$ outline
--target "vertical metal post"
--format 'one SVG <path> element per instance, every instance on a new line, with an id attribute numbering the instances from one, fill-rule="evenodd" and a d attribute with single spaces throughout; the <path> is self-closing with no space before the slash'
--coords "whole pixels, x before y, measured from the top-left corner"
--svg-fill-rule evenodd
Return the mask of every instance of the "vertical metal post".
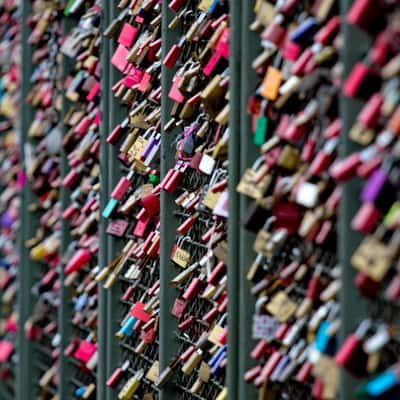
<path id="1" fill-rule="evenodd" d="M 243 378 L 244 374 L 251 366 L 250 354 L 255 342 L 251 339 L 252 333 L 252 313 L 248 310 L 254 310 L 255 301 L 250 291 L 251 286 L 246 277 L 248 269 L 255 255 L 252 249 L 252 244 L 255 238 L 254 234 L 239 226 L 239 249 L 240 253 L 239 264 L 239 300 L 238 347 L 239 351 L 238 370 L 238 399 L 252 399 L 257 397 L 257 391 L 254 386 L 246 384 Z M 241 40 L 241 58 L 242 62 L 241 71 L 241 76 L 240 111 L 241 116 L 239 136 L 240 138 L 240 176 L 242 176 L 247 168 L 253 163 L 259 152 L 253 141 L 251 133 L 251 117 L 247 110 L 247 105 L 250 95 L 254 93 L 257 82 L 257 76 L 250 66 L 252 62 L 258 53 L 260 47 L 251 44 L 260 42 L 257 34 L 250 31 L 249 26 L 253 19 L 253 11 L 254 3 L 249 1 L 243 4 L 241 12 L 242 19 Z M 244 217 L 251 202 L 247 196 L 240 196 L 240 218 Z"/>
<path id="2" fill-rule="evenodd" d="M 230 126 L 229 137 L 229 208 L 228 231 L 228 244 L 229 248 L 228 261 L 228 350 L 227 379 L 228 397 L 231 400 L 239 399 L 237 389 L 240 378 L 238 365 L 239 355 L 238 336 L 239 316 L 239 296 L 235 295 L 239 292 L 239 232 L 240 198 L 236 188 L 240 178 L 240 157 L 241 89 L 241 64 L 242 50 L 241 41 L 242 9 L 243 5 L 242 2 L 230 2 L 230 58 L 229 62 L 230 66 L 230 117 L 229 122 Z"/>
<path id="3" fill-rule="evenodd" d="M 102 38 L 101 45 L 100 59 L 101 63 L 101 96 L 100 105 L 101 109 L 100 146 L 100 210 L 103 210 L 108 200 L 108 155 L 106 138 L 109 131 L 109 101 L 108 96 L 109 86 L 109 43 L 107 39 Z M 107 343 L 108 339 L 107 318 L 107 291 L 99 284 L 98 343 L 99 359 L 97 373 L 97 380 L 96 384 L 97 392 L 96 400 L 105 400 L 106 388 L 107 371 L 106 367 L 107 363 Z M 99 264 L 100 268 L 104 268 L 108 262 L 108 254 L 106 230 L 106 221 L 100 213 L 99 234 Z M 102 4 L 103 12 L 102 27 L 106 26 L 110 23 L 109 1 L 103 0 Z"/>
<path id="4" fill-rule="evenodd" d="M 170 255 L 174 242 L 176 229 L 178 225 L 177 220 L 172 212 L 175 209 L 174 196 L 162 190 L 161 194 L 160 233 L 160 307 L 160 322 L 159 331 L 160 353 L 160 371 L 166 368 L 178 351 L 178 343 L 174 338 L 173 332 L 175 331 L 176 323 L 171 313 L 176 293 L 174 288 L 169 284 L 174 274 L 174 268 L 171 266 Z M 162 94 L 161 153 L 161 172 L 161 180 L 174 165 L 175 161 L 172 149 L 174 137 L 173 132 L 169 133 L 165 132 L 164 128 L 169 119 L 169 111 L 172 105 L 171 99 L 169 99 L 168 94 L 175 71 L 167 68 L 162 64 L 162 75 L 161 84 L 163 89 Z M 162 1 L 162 60 L 166 56 L 167 52 L 178 39 L 179 35 L 178 30 L 169 30 L 168 25 L 173 17 L 173 13 L 168 7 L 167 1 Z M 177 395 L 176 390 L 173 384 L 169 383 L 160 391 L 160 400 L 176 399 Z"/>
<path id="5" fill-rule="evenodd" d="M 353 231 L 350 227 L 350 222 L 360 205 L 359 196 L 361 189 L 361 181 L 353 181 L 344 185 L 340 211 L 338 236 L 339 240 L 339 258 L 342 269 L 342 287 L 340 295 L 341 311 L 341 324 L 340 341 L 343 342 L 347 336 L 351 333 L 366 314 L 366 304 L 353 283 L 357 272 L 351 265 L 350 260 L 361 239 L 361 235 Z M 355 63 L 362 58 L 370 44 L 370 38 L 358 29 L 347 24 L 345 17 L 352 3 L 352 0 L 341 0 L 343 45 L 341 56 L 344 68 L 343 75 L 343 82 L 347 77 Z M 342 96 L 340 104 L 340 112 L 343 122 L 343 130 L 340 148 L 340 157 L 343 158 L 357 150 L 357 145 L 348 139 L 348 133 L 363 104 L 359 101 Z M 342 368 L 341 373 L 341 382 L 340 399 L 347 400 L 354 397 L 355 380 Z M 358 44 L 353 46 L 354 42 Z"/>
<path id="6" fill-rule="evenodd" d="M 28 206 L 32 198 L 32 194 L 28 182 L 21 192 L 21 210 L 20 214 L 21 222 L 19 243 L 20 253 L 18 303 L 18 309 L 19 317 L 18 328 L 17 349 L 18 355 L 16 387 L 17 400 L 25 400 L 30 398 L 33 394 L 32 364 L 33 358 L 33 344 L 25 337 L 24 328 L 25 322 L 31 314 L 33 301 L 31 293 L 32 279 L 32 267 L 29 262 L 29 254 L 28 250 L 25 246 L 25 241 L 33 231 L 32 222 L 32 217 L 28 210 Z M 26 104 L 25 100 L 30 88 L 30 79 L 32 72 L 32 47 L 28 44 L 29 30 L 27 21 L 31 11 L 31 3 L 28 1 L 22 1 L 22 49 L 21 78 L 21 118 L 19 139 L 20 141 L 20 161 L 25 172 L 25 160 L 24 147 L 27 140 L 27 133 L 33 114 L 31 106 Z"/>
<path id="7" fill-rule="evenodd" d="M 60 399 L 66 399 L 71 398 L 73 392 L 73 388 L 70 382 L 70 378 L 73 370 L 72 365 L 64 353 L 65 348 L 69 345 L 72 335 L 72 320 L 73 310 L 70 295 L 70 289 L 64 285 L 65 278 L 63 265 L 62 262 L 59 266 L 60 279 L 62 283 L 61 288 L 58 320 L 59 330 L 61 338 L 60 345 L 60 370 L 59 374 L 60 378 L 58 392 Z M 61 255 L 63 256 L 67 250 L 68 246 L 71 241 L 70 228 L 68 222 L 63 219 L 61 221 Z M 65 134 L 65 126 L 63 122 L 69 107 L 69 102 L 65 96 L 65 90 L 63 87 L 62 92 L 62 106 L 60 118 L 63 135 Z M 60 189 L 60 198 L 62 211 L 66 209 L 70 201 L 70 194 L 68 189 L 62 185 Z M 62 180 L 68 172 L 68 163 L 67 154 L 62 147 L 61 152 L 60 171 Z M 62 21 L 62 34 L 63 38 L 70 31 L 76 22 L 71 18 L 64 17 Z M 64 83 L 69 71 L 69 58 L 63 55 L 62 58 L 62 80 Z"/>
<path id="8" fill-rule="evenodd" d="M 122 292 L 119 280 L 107 291 L 107 364 L 106 370 L 108 377 L 116 367 L 120 364 L 121 358 L 121 349 L 115 337 L 115 333 L 118 329 L 119 324 L 121 317 L 116 311 L 119 305 L 119 298 L 118 294 Z M 105 39 L 108 43 L 109 53 L 108 62 L 108 86 L 103 88 L 104 96 L 108 96 L 109 108 L 106 118 L 108 119 L 108 129 L 107 136 L 116 125 L 122 121 L 127 114 L 126 107 L 122 106 L 115 98 L 111 89 L 112 85 L 121 78 L 120 73 L 114 68 L 110 68 L 110 60 L 117 47 L 115 41 Z M 108 151 L 108 196 L 114 188 L 121 176 L 121 171 L 118 159 L 118 148 L 107 144 L 104 151 Z M 123 242 L 121 239 L 107 234 L 107 250 L 108 254 L 107 259 L 109 263 L 116 257 L 123 246 Z M 111 21 L 117 17 L 118 13 L 118 9 L 116 3 L 112 1 L 107 1 L 105 5 L 108 9 L 109 16 Z M 109 388 L 106 388 L 106 400 L 117 399 L 117 392 Z"/>

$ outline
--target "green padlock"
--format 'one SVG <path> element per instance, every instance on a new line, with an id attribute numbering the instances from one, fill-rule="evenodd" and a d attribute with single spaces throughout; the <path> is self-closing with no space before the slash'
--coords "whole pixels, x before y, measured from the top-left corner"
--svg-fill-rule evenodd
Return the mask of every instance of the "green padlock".
<path id="1" fill-rule="evenodd" d="M 150 174 L 149 179 L 149 183 L 156 185 L 160 182 L 160 180 L 159 176 L 154 174 Z"/>
<path id="2" fill-rule="evenodd" d="M 265 116 L 259 116 L 257 123 L 256 129 L 253 140 L 255 145 L 260 146 L 264 144 L 266 140 L 268 128 L 268 118 Z"/>
<path id="3" fill-rule="evenodd" d="M 394 202 L 384 219 L 384 223 L 386 227 L 390 229 L 391 228 L 397 224 L 400 220 L 400 201 L 395 201 L 397 202 Z"/>

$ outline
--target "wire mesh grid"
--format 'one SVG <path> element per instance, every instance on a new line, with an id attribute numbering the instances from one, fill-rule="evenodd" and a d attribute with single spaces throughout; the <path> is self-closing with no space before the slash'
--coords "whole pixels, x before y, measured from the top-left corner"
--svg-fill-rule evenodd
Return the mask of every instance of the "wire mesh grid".
<path id="1" fill-rule="evenodd" d="M 215 321 L 210 324 L 204 321 L 203 317 L 218 304 L 214 300 L 196 296 L 191 302 L 187 302 L 185 306 L 184 314 L 178 321 L 183 321 L 190 317 L 194 317 L 192 323 L 182 331 L 177 330 L 176 334 L 176 338 L 179 343 L 179 354 L 184 353 L 189 347 L 194 345 L 200 336 L 214 327 Z M 193 389 L 198 377 L 196 371 L 188 375 L 179 370 L 176 374 L 175 380 L 179 393 L 179 400 L 194 399 L 215 399 L 224 387 L 225 379 L 225 369 L 216 376 L 212 377 L 208 383 L 202 385 L 200 389 Z M 190 239 L 182 242 L 182 247 L 191 254 L 191 261 L 199 260 L 208 253 L 208 248 L 200 240 L 209 228 L 210 230 L 212 214 L 207 210 L 202 210 L 201 217 L 189 231 Z M 210 179 L 195 173 L 189 173 L 186 180 L 182 186 L 183 188 L 190 187 L 191 191 L 202 187 L 206 189 L 205 183 Z M 198 277 L 200 267 L 190 274 L 185 281 L 185 283 L 177 286 L 177 294 L 180 298 L 191 284 L 193 278 Z M 175 214 L 181 223 L 191 215 L 185 212 L 177 211 Z"/>
<path id="2" fill-rule="evenodd" d="M 157 337 L 154 342 L 148 344 L 139 353 L 136 349 L 141 342 L 139 332 L 135 332 L 131 337 L 126 337 L 120 341 L 120 345 L 123 351 L 123 360 L 129 360 L 130 366 L 128 370 L 129 374 L 134 375 L 138 370 L 143 370 L 145 374 L 159 358 L 159 343 Z M 158 267 L 159 267 L 158 261 L 149 260 L 141 270 L 141 274 L 134 280 L 126 278 L 123 274 L 120 278 L 122 293 L 133 285 L 135 289 L 128 301 L 120 300 L 121 306 L 118 311 L 121 316 L 121 320 L 130 310 L 136 302 L 145 298 L 148 291 L 159 279 Z M 158 400 L 158 388 L 150 381 L 144 377 L 138 390 L 133 397 L 135 399 L 142 399 L 144 395 L 151 393 L 154 399 Z M 123 387 L 124 381 L 118 386 L 119 390 Z M 137 261 L 134 259 L 128 259 L 133 263 Z"/>

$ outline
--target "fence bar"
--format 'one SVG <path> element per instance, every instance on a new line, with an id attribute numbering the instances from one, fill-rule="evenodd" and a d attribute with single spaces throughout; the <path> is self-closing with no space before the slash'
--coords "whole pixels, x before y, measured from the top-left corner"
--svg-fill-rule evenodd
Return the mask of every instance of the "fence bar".
<path id="1" fill-rule="evenodd" d="M 102 37 L 100 58 L 101 66 L 101 98 L 100 105 L 101 109 L 100 146 L 100 210 L 103 210 L 108 200 L 108 170 L 108 154 L 106 138 L 109 131 L 109 100 L 108 96 L 109 86 L 109 41 Z M 108 337 L 107 318 L 107 292 L 100 283 L 99 288 L 99 306 L 98 338 L 99 360 L 97 372 L 97 381 L 96 385 L 97 391 L 97 400 L 105 400 L 106 396 L 107 362 Z M 99 268 L 104 268 L 108 262 L 108 251 L 106 229 L 107 222 L 100 213 L 99 234 L 100 245 L 99 250 Z M 108 0 L 103 0 L 102 5 L 103 18 L 102 23 L 103 27 L 108 25 L 110 21 L 110 5 Z"/>
<path id="2" fill-rule="evenodd" d="M 255 255 L 250 244 L 254 243 L 255 235 L 240 226 L 239 245 L 240 256 L 239 263 L 239 295 L 240 301 L 239 305 L 238 342 L 239 355 L 238 366 L 238 399 L 252 399 L 257 397 L 257 391 L 254 386 L 246 384 L 243 378 L 245 372 L 252 367 L 249 355 L 256 341 L 251 340 L 252 330 L 252 313 L 248 310 L 254 310 L 255 301 L 250 291 L 251 287 L 250 283 L 246 278 L 249 267 Z M 255 160 L 259 151 L 253 142 L 251 133 L 251 117 L 247 110 L 247 105 L 250 95 L 253 94 L 257 83 L 257 76 L 255 72 L 251 67 L 251 63 L 257 55 L 259 50 L 259 46 L 249 45 L 251 43 L 259 43 L 258 35 L 254 32 L 250 31 L 249 26 L 253 19 L 253 14 L 254 2 L 249 1 L 243 4 L 241 12 L 242 17 L 241 42 L 242 51 L 241 56 L 242 63 L 241 70 L 241 93 L 240 98 L 241 104 L 240 111 L 241 115 L 240 136 L 240 176 L 243 176 L 246 169 L 250 167 Z M 251 202 L 247 196 L 240 196 L 240 218 L 244 217 Z"/>
<path id="3" fill-rule="evenodd" d="M 29 260 L 29 252 L 25 245 L 25 240 L 28 239 L 33 231 L 32 220 L 32 215 L 28 210 L 28 206 L 32 200 L 32 193 L 28 182 L 21 191 L 21 200 L 20 217 L 21 221 L 19 242 L 20 253 L 18 303 L 18 311 L 19 317 L 18 328 L 17 349 L 18 355 L 16 385 L 16 392 L 17 400 L 28 400 L 34 391 L 34 383 L 32 378 L 33 344 L 25 337 L 24 328 L 25 321 L 28 319 L 32 311 L 33 300 L 31 292 L 33 270 Z M 25 172 L 25 153 L 24 148 L 27 141 L 27 132 L 33 116 L 33 108 L 24 101 L 30 89 L 30 78 L 33 70 L 32 63 L 32 47 L 28 42 L 29 32 L 29 28 L 27 24 L 28 18 L 31 12 L 31 2 L 27 1 L 22 1 L 21 7 L 22 11 L 22 55 L 21 59 L 25 61 L 21 63 L 21 101 L 20 142 L 20 162 Z"/>
<path id="4" fill-rule="evenodd" d="M 160 352 L 160 371 L 164 370 L 178 351 L 178 342 L 174 338 L 174 332 L 176 328 L 176 321 L 172 315 L 171 312 L 176 295 L 176 291 L 169 283 L 174 276 L 174 269 L 171 264 L 170 257 L 171 250 L 174 243 L 176 230 L 178 222 L 172 211 L 175 209 L 174 196 L 166 191 L 161 191 L 160 238 L 160 284 L 160 323 L 159 330 Z M 169 119 L 169 112 L 173 101 L 169 99 L 168 94 L 175 71 L 174 69 L 169 69 L 162 65 L 162 106 L 160 174 L 162 179 L 175 164 L 173 148 L 173 141 L 175 137 L 174 132 L 166 133 L 164 128 Z M 173 13 L 168 7 L 168 1 L 162 1 L 162 60 L 165 57 L 168 51 L 177 40 L 179 36 L 179 29 L 171 30 L 168 27 L 168 23 L 173 19 Z M 160 391 L 160 400 L 171 400 L 177 398 L 176 389 L 171 381 Z"/>
<path id="5" fill-rule="evenodd" d="M 350 222 L 360 206 L 359 197 L 362 188 L 360 180 L 353 180 L 349 183 L 344 185 L 340 211 L 338 230 L 339 246 L 339 260 L 342 267 L 341 281 L 342 285 L 340 296 L 341 310 L 341 327 L 340 338 L 341 344 L 367 314 L 365 302 L 354 284 L 354 280 L 357 272 L 351 265 L 350 260 L 353 254 L 361 240 L 361 235 L 351 229 Z M 345 15 L 352 4 L 353 0 L 341 0 L 341 5 L 343 44 L 344 44 L 341 55 L 344 69 L 343 74 L 343 82 L 347 78 L 355 63 L 363 57 L 371 42 L 369 37 L 358 29 L 346 23 Z M 343 130 L 340 148 L 340 158 L 344 158 L 355 151 L 358 146 L 348 138 L 348 134 L 362 105 L 360 101 L 342 96 L 340 104 L 340 112 L 343 122 Z M 353 398 L 356 385 L 355 379 L 348 374 L 345 370 L 341 369 L 340 399 L 345 400 Z M 356 46 L 350 45 L 357 42 Z"/>
<path id="6" fill-rule="evenodd" d="M 69 379 L 73 371 L 72 365 L 68 358 L 64 354 L 64 350 L 70 343 L 73 332 L 72 325 L 73 307 L 71 301 L 70 288 L 64 285 L 65 278 L 63 261 L 59 267 L 60 279 L 62 283 L 61 287 L 59 313 L 58 318 L 59 330 L 61 338 L 60 345 L 60 378 L 58 392 L 60 399 L 66 399 L 71 398 L 73 391 Z M 63 219 L 61 221 L 61 255 L 64 255 L 71 241 L 70 227 L 68 222 Z M 65 125 L 63 122 L 70 105 L 65 95 L 65 89 L 63 86 L 62 91 L 62 106 L 60 118 L 60 125 L 62 130 L 63 136 L 67 133 Z M 63 212 L 68 206 L 70 202 L 70 191 L 63 185 L 60 186 L 60 194 L 61 208 Z M 60 168 L 61 180 L 67 175 L 69 169 L 68 164 L 67 154 L 64 148 L 61 149 Z M 74 18 L 63 17 L 62 22 L 62 36 L 65 37 L 77 22 Z M 70 61 L 64 54 L 62 57 L 62 81 L 64 82 L 69 73 L 70 67 Z"/>
<path id="7" fill-rule="evenodd" d="M 239 399 L 237 389 L 240 378 L 238 365 L 239 355 L 239 342 L 238 329 L 240 317 L 238 292 L 240 284 L 239 279 L 240 275 L 239 270 L 239 230 L 240 198 L 236 188 L 240 178 L 240 151 L 241 95 L 241 65 L 242 49 L 241 42 L 242 14 L 243 2 L 230 2 L 230 70 L 230 117 L 229 121 L 230 125 L 229 148 L 229 208 L 228 231 L 228 248 L 229 250 L 228 261 L 228 358 L 226 382 L 228 389 L 228 399 L 233 400 Z"/>
<path id="8" fill-rule="evenodd" d="M 122 316 L 116 311 L 119 307 L 119 296 L 122 291 L 120 281 L 118 280 L 107 292 L 107 365 L 106 369 L 108 377 L 121 363 L 122 357 L 121 348 L 115 337 Z M 115 99 L 111 88 L 114 83 L 121 79 L 121 73 L 115 68 L 108 66 L 108 86 L 103 88 L 104 96 L 108 96 L 109 106 L 109 112 L 107 115 L 109 134 L 116 125 L 122 121 L 127 114 L 125 106 L 121 105 L 117 98 Z M 118 146 L 112 146 L 107 143 L 107 148 L 103 151 L 108 151 L 108 164 L 109 168 L 108 175 L 108 195 L 118 182 L 121 176 L 121 172 L 120 163 L 118 159 Z M 117 238 L 111 235 L 106 234 L 107 248 L 108 255 L 107 258 L 109 264 L 119 253 L 123 246 L 123 238 Z M 119 13 L 116 2 L 110 1 L 107 4 L 110 21 L 115 20 Z M 116 39 L 104 39 L 108 41 L 109 50 L 108 65 L 110 65 L 110 60 L 117 47 Z M 118 391 L 106 387 L 106 399 L 111 400 L 117 398 Z"/>

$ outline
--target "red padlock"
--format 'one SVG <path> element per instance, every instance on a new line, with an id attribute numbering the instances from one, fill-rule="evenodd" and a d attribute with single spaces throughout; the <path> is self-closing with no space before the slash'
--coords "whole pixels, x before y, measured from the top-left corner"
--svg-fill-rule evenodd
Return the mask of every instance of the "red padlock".
<path id="1" fill-rule="evenodd" d="M 376 65 L 382 66 L 386 64 L 390 55 L 391 47 L 391 41 L 393 40 L 392 35 L 387 31 L 383 31 L 385 32 L 380 33 L 376 39 L 373 46 L 370 51 L 369 56 L 372 62 Z"/>
<path id="2" fill-rule="evenodd" d="M 341 25 L 340 16 L 334 16 L 325 24 L 322 27 L 317 33 L 314 38 L 314 42 L 322 44 L 324 46 L 331 44 L 338 33 L 340 29 L 340 23 Z"/>
<path id="3" fill-rule="evenodd" d="M 155 233 L 153 230 L 147 237 L 145 241 L 142 246 L 142 250 L 143 252 L 147 252 L 147 251 L 151 245 L 151 243 L 155 235 Z"/>
<path id="4" fill-rule="evenodd" d="M 190 326 L 192 326 L 196 319 L 192 316 L 190 316 L 187 318 L 177 326 L 178 330 L 183 331 L 184 331 L 190 328 Z"/>
<path id="5" fill-rule="evenodd" d="M 171 312 L 172 315 L 178 318 L 180 318 L 183 316 L 186 306 L 186 302 L 178 298 L 175 301 L 172 309 Z"/>
<path id="6" fill-rule="evenodd" d="M 300 56 L 297 60 L 293 65 L 291 70 L 292 74 L 300 76 L 304 75 L 306 66 L 309 61 L 313 56 L 313 51 L 309 48 L 306 49 L 306 50 L 302 52 Z"/>
<path id="7" fill-rule="evenodd" d="M 273 22 L 267 26 L 263 32 L 261 36 L 263 41 L 267 41 L 273 43 L 276 47 L 280 48 L 283 44 L 286 36 L 287 31 L 286 30 L 279 22 Z"/>
<path id="8" fill-rule="evenodd" d="M 182 172 L 176 169 L 174 169 L 167 183 L 165 184 L 164 189 L 166 191 L 170 193 L 175 193 L 179 186 L 181 181 L 182 176 Z"/>
<path id="9" fill-rule="evenodd" d="M 349 24 L 355 25 L 361 29 L 371 34 L 375 34 L 385 27 L 386 21 L 383 8 L 381 6 L 381 2 L 376 0 L 356 0 L 353 4 L 349 11 L 347 15 L 347 20 Z"/>
<path id="10" fill-rule="evenodd" d="M 176 169 L 170 169 L 167 173 L 163 179 L 160 184 L 161 189 L 165 189 L 166 184 L 170 181 L 169 180 L 173 174 L 175 170 Z"/>
<path id="11" fill-rule="evenodd" d="M 355 230 L 364 233 L 369 233 L 373 231 L 377 226 L 381 220 L 382 212 L 378 209 L 377 209 L 373 203 L 363 203 L 357 213 L 354 217 L 351 223 L 351 227 Z"/>
<path id="12" fill-rule="evenodd" d="M 5 366 L 6 367 L 1 368 L 0 373 L 0 379 L 3 381 L 7 380 L 11 375 L 11 372 L 9 368 Z"/>
<path id="13" fill-rule="evenodd" d="M 152 193 L 151 194 L 142 198 L 141 201 L 142 206 L 144 207 L 148 215 L 152 216 L 159 213 L 160 209 L 160 198 L 156 194 Z"/>
<path id="14" fill-rule="evenodd" d="M 188 233 L 190 229 L 194 226 L 196 222 L 198 217 L 198 213 L 195 213 L 186 219 L 177 229 L 177 233 L 180 235 L 184 235 Z"/>
<path id="15" fill-rule="evenodd" d="M 41 281 L 42 284 L 46 286 L 50 285 L 58 276 L 58 274 L 56 270 L 55 269 L 51 269 L 45 274 Z"/>
<path id="16" fill-rule="evenodd" d="M 227 313 L 226 312 L 228 308 L 228 297 L 225 292 L 225 295 L 220 303 L 218 310 L 221 314 Z"/>
<path id="17" fill-rule="evenodd" d="M 297 204 L 288 202 L 281 201 L 276 203 L 274 207 L 273 214 L 276 219 L 274 225 L 274 229 L 286 229 L 289 235 L 290 234 L 296 233 L 301 223 L 302 215 L 300 208 Z"/>
<path id="18" fill-rule="evenodd" d="M 1 363 L 5 363 L 10 360 L 11 357 L 14 352 L 14 346 L 12 342 L 11 341 L 3 340 L 1 341 L 0 342 L 0 361 Z"/>
<path id="19" fill-rule="evenodd" d="M 151 216 L 146 213 L 148 212 L 144 212 L 143 214 L 136 225 L 133 234 L 138 237 L 143 238 L 147 233 L 147 232 L 152 220 Z"/>
<path id="20" fill-rule="evenodd" d="M 259 377 L 256 378 L 255 383 L 256 387 L 261 387 L 263 384 L 267 382 L 278 363 L 282 357 L 282 354 L 278 351 L 274 351 L 276 352 L 272 353 L 267 362 L 263 368 L 259 376 Z"/>
<path id="21" fill-rule="evenodd" d="M 342 123 L 341 119 L 337 118 L 331 123 L 329 125 L 325 131 L 324 134 L 324 138 L 329 139 L 336 138 L 340 137 L 342 129 Z"/>
<path id="22" fill-rule="evenodd" d="M 307 163 L 309 163 L 313 160 L 315 156 L 316 146 L 316 139 L 312 136 L 307 139 L 307 140 L 302 149 L 301 158 L 301 160 Z"/>
<path id="23" fill-rule="evenodd" d="M 311 278 L 308 285 L 306 297 L 312 301 L 316 301 L 319 297 L 321 292 L 322 292 L 324 286 L 320 278 L 321 271 L 317 269 Z"/>
<path id="24" fill-rule="evenodd" d="M 210 275 L 207 280 L 208 283 L 213 285 L 217 285 L 219 281 L 224 275 L 226 271 L 226 266 L 221 260 L 216 266 Z"/>
<path id="25" fill-rule="evenodd" d="M 121 201 L 123 201 L 122 200 L 124 196 L 131 186 L 131 180 L 130 180 L 126 177 L 122 177 L 116 186 L 111 194 L 111 197 L 116 200 Z"/>
<path id="26" fill-rule="evenodd" d="M 376 157 L 360 165 L 357 169 L 357 175 L 361 178 L 367 179 L 368 178 L 380 167 L 382 163 L 382 159 L 380 157 Z"/>
<path id="27" fill-rule="evenodd" d="M 38 341 L 42 336 L 42 329 L 31 321 L 27 321 L 25 324 L 25 335 L 29 340 Z"/>
<path id="28" fill-rule="evenodd" d="M 379 122 L 381 109 L 384 101 L 383 95 L 379 93 L 375 93 L 369 100 L 365 105 L 362 110 L 358 115 L 357 120 L 365 127 L 372 129 L 376 127 Z"/>
<path id="29" fill-rule="evenodd" d="M 185 5 L 187 0 L 172 0 L 168 5 L 169 8 L 175 12 L 177 12 Z"/>
<path id="30" fill-rule="evenodd" d="M 313 368 L 313 364 L 310 362 L 308 361 L 303 364 L 298 372 L 295 377 L 295 381 L 296 380 L 299 382 L 303 383 L 307 382 L 311 375 L 311 373 Z"/>
<path id="31" fill-rule="evenodd" d="M 123 294 L 121 298 L 122 301 L 127 302 L 131 299 L 135 291 L 135 287 L 133 286 L 129 286 L 125 292 Z"/>
<path id="32" fill-rule="evenodd" d="M 330 169 L 330 173 L 333 178 L 338 181 L 345 181 L 351 179 L 356 173 L 357 169 L 361 163 L 361 158 L 359 153 L 355 153 L 342 160 L 335 162 Z"/>
<path id="33" fill-rule="evenodd" d="M 83 118 L 82 118 L 78 125 L 76 127 L 74 132 L 81 138 L 86 135 L 87 131 L 88 133 L 89 128 L 92 123 L 92 119 L 88 116 L 87 116 Z"/>
<path id="34" fill-rule="evenodd" d="M 63 186 L 71 190 L 75 189 L 77 185 L 81 176 L 81 175 L 79 171 L 75 169 L 71 169 L 71 171 L 64 177 L 63 182 Z"/>
<path id="35" fill-rule="evenodd" d="M 349 335 L 346 340 L 336 355 L 335 360 L 338 365 L 346 369 L 351 374 L 360 378 L 366 374 L 366 368 L 368 357 L 363 348 L 364 338 L 371 327 L 371 321 L 365 319 L 360 325 L 354 334 Z"/>
<path id="36" fill-rule="evenodd" d="M 283 341 L 283 340 L 291 327 L 292 326 L 288 323 L 281 323 L 277 331 L 275 333 L 275 338 L 279 341 Z"/>
<path id="37" fill-rule="evenodd" d="M 256 378 L 260 375 L 262 368 L 262 366 L 261 365 L 257 365 L 249 370 L 245 373 L 244 378 L 245 382 L 249 384 L 254 382 Z"/>
<path id="38" fill-rule="evenodd" d="M 192 302 L 200 292 L 202 286 L 202 282 L 199 278 L 195 277 L 192 281 L 187 289 L 184 293 L 182 297 L 188 302 Z"/>
<path id="39" fill-rule="evenodd" d="M 202 318 L 203 321 L 209 324 L 210 324 L 215 320 L 219 313 L 218 309 L 217 307 L 213 307 L 212 309 L 205 314 Z"/>
<path id="40" fill-rule="evenodd" d="M 168 68 L 172 69 L 175 65 L 181 55 L 183 51 L 183 48 L 176 44 L 174 44 L 164 59 L 163 64 Z"/>
<path id="41" fill-rule="evenodd" d="M 350 97 L 354 97 L 364 99 L 368 99 L 371 95 L 379 90 L 381 84 L 381 80 L 377 71 L 371 67 L 362 62 L 357 62 L 347 79 L 345 83 L 343 88 L 343 92 L 346 96 Z"/>
<path id="42" fill-rule="evenodd" d="M 121 367 L 117 368 L 114 372 L 109 378 L 106 383 L 107 386 L 111 388 L 116 388 L 121 381 L 129 367 L 129 361 L 126 361 Z"/>
<path id="43" fill-rule="evenodd" d="M 299 141 L 304 137 L 308 130 L 308 125 L 303 123 L 304 124 L 297 124 L 294 119 L 289 125 L 285 131 L 283 139 L 294 142 L 298 142 Z"/>
<path id="44" fill-rule="evenodd" d="M 64 272 L 67 276 L 68 275 L 76 271 L 79 271 L 80 269 L 91 261 L 92 257 L 91 253 L 88 250 L 84 249 L 79 249 L 73 257 L 68 263 L 65 268 Z"/>
<path id="45" fill-rule="evenodd" d="M 251 353 L 251 357 L 255 360 L 260 360 L 267 352 L 270 346 L 269 346 L 268 342 L 262 339 L 258 341 L 258 342 L 254 348 Z"/>
<path id="46" fill-rule="evenodd" d="M 221 334 L 218 338 L 218 342 L 222 345 L 223 345 L 223 346 L 227 344 L 228 338 L 228 330 L 225 328 Z"/>
<path id="47" fill-rule="evenodd" d="M 312 397 L 317 400 L 323 400 L 324 388 L 324 382 L 322 378 L 316 378 L 313 384 L 312 389 Z"/>
<path id="48" fill-rule="evenodd" d="M 121 137 L 124 130 L 123 130 L 121 125 L 117 125 L 113 130 L 107 137 L 107 143 L 114 145 L 116 144 Z"/>
<path id="49" fill-rule="evenodd" d="M 292 16 L 296 9 L 300 1 L 298 0 L 287 0 L 281 5 L 280 10 L 281 13 L 288 16 Z"/>
<path id="50" fill-rule="evenodd" d="M 386 300 L 391 301 L 396 301 L 400 299 L 400 276 L 398 273 L 391 281 L 385 291 L 384 296 Z"/>
<path id="51" fill-rule="evenodd" d="M 179 357 L 181 361 L 186 362 L 196 350 L 196 347 L 192 345 L 190 345 Z"/>
<path id="52" fill-rule="evenodd" d="M 315 243 L 320 245 L 324 244 L 327 240 L 329 236 L 334 230 L 334 226 L 332 221 L 331 220 L 327 220 L 322 223 L 322 224 L 318 233 L 315 238 Z"/>
<path id="53" fill-rule="evenodd" d="M 319 176 L 326 171 L 331 163 L 335 151 L 337 146 L 337 139 L 329 139 L 325 144 L 323 148 L 318 153 L 314 159 L 310 166 L 309 171 L 312 175 Z"/>
<path id="54" fill-rule="evenodd" d="M 380 282 L 375 281 L 370 278 L 365 272 L 359 272 L 356 277 L 355 282 L 355 284 L 358 289 L 363 296 L 367 298 L 376 298 L 380 290 L 381 286 Z"/>
<path id="55" fill-rule="evenodd" d="M 283 52 L 283 58 L 284 58 L 290 61 L 295 62 L 298 58 L 301 53 L 302 50 L 300 45 L 292 41 L 287 41 L 285 42 Z"/>

